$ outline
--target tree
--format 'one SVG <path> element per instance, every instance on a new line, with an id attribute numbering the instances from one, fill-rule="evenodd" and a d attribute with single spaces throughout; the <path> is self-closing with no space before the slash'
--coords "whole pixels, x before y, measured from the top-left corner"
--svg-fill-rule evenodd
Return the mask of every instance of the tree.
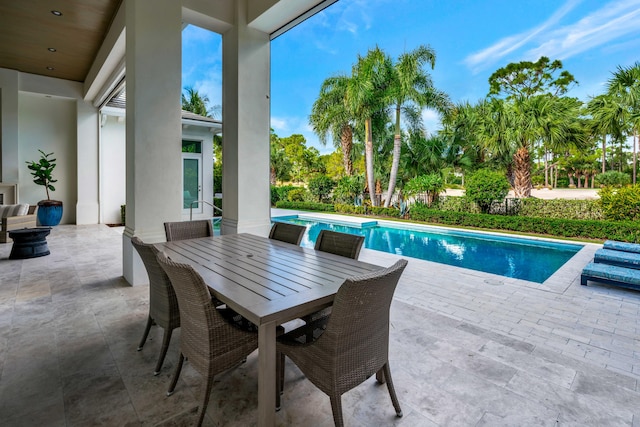
<path id="1" fill-rule="evenodd" d="M 435 52 L 428 46 L 421 45 L 413 51 L 401 54 L 393 67 L 389 76 L 391 79 L 388 85 L 388 102 L 393 106 L 395 118 L 395 128 L 393 154 L 386 201 L 384 206 L 388 207 L 395 189 L 401 153 L 401 117 L 404 117 L 413 130 L 422 131 L 421 111 L 425 106 L 443 113 L 449 108 L 450 101 L 446 94 L 434 88 L 431 78 L 423 68 L 427 63 L 434 69 L 436 57 Z"/>
<path id="2" fill-rule="evenodd" d="M 489 78 L 490 90 L 488 95 L 502 96 L 508 99 L 529 98 L 542 94 L 550 94 L 554 96 L 562 96 L 574 85 L 578 83 L 572 74 L 565 70 L 560 71 L 559 75 L 554 78 L 554 74 L 563 68 L 562 62 L 558 60 L 551 62 L 549 58 L 542 56 L 537 62 L 523 61 L 516 63 L 511 63 L 493 73 Z"/>
<path id="3" fill-rule="evenodd" d="M 311 194 L 317 197 L 318 202 L 321 202 L 327 198 L 335 186 L 335 183 L 332 179 L 325 175 L 319 175 L 315 177 L 310 179 L 308 183 L 308 187 Z"/>
<path id="4" fill-rule="evenodd" d="M 633 171 L 632 182 L 636 185 L 637 153 L 637 144 L 638 134 L 640 130 L 640 62 L 636 62 L 633 66 L 627 67 L 623 67 L 619 66 L 608 82 L 607 90 L 607 94 L 619 102 L 621 108 L 625 110 L 628 115 L 627 119 L 630 131 L 633 137 Z"/>
<path id="5" fill-rule="evenodd" d="M 465 190 L 465 197 L 478 204 L 483 213 L 488 213 L 490 209 L 491 205 L 494 201 L 503 200 L 508 193 L 510 186 L 505 176 L 499 172 L 486 169 L 481 169 L 476 172 L 467 178 Z"/>
<path id="6" fill-rule="evenodd" d="M 365 158 L 366 175 L 371 204 L 376 207 L 375 188 L 373 142 L 372 120 L 373 116 L 384 109 L 384 100 L 386 99 L 387 85 L 392 66 L 390 58 L 378 47 L 368 51 L 367 55 L 363 57 L 359 55 L 357 62 L 352 69 L 352 75 L 347 84 L 345 100 L 349 111 L 357 121 L 364 124 Z"/>
<path id="7" fill-rule="evenodd" d="M 514 190 L 516 197 L 529 197 L 531 190 L 531 153 L 535 151 L 536 144 L 552 144 L 557 147 L 583 143 L 585 135 L 579 129 L 577 102 L 567 101 L 562 97 L 572 85 L 577 83 L 574 77 L 567 71 L 561 71 L 557 77 L 553 75 L 562 69 L 562 63 L 558 60 L 550 62 L 549 58 L 542 57 L 536 62 L 528 62 L 512 63 L 498 70 L 489 78 L 490 88 L 489 96 L 495 100 L 502 99 L 501 111 L 505 113 L 503 117 L 508 129 L 506 138 L 498 140 L 488 140 L 494 148 L 513 151 Z M 498 147 L 497 142 L 502 146 Z"/>
<path id="8" fill-rule="evenodd" d="M 613 96 L 607 94 L 603 94 L 595 97 L 590 100 L 587 105 L 587 110 L 591 117 L 589 124 L 589 129 L 593 135 L 598 135 L 602 137 L 602 171 L 604 174 L 606 167 L 607 135 L 611 135 L 613 140 L 620 140 L 623 138 L 626 115 L 625 111 L 621 104 L 615 100 Z M 610 169 L 613 170 L 613 157 L 612 160 Z"/>
<path id="9" fill-rule="evenodd" d="M 444 184 L 442 178 L 439 173 L 434 173 L 430 174 L 417 176 L 408 181 L 403 189 L 405 196 L 410 197 L 423 193 L 426 193 L 427 198 L 426 203 L 429 207 L 436 201 L 441 191 L 444 190 Z"/>
<path id="10" fill-rule="evenodd" d="M 332 135 L 336 148 L 340 147 L 342 151 L 343 161 L 345 173 L 349 176 L 353 174 L 352 156 L 353 138 L 353 128 L 354 118 L 351 113 L 346 104 L 346 93 L 349 77 L 345 76 L 328 77 L 322 84 L 319 95 L 313 105 L 311 114 L 309 119 L 314 131 L 318 136 L 322 144 L 326 146 L 326 142 L 328 134 Z"/>

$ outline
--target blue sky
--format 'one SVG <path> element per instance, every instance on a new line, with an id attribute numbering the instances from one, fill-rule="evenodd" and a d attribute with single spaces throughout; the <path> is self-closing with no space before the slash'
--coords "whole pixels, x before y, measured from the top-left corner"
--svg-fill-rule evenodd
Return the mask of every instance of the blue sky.
<path id="1" fill-rule="evenodd" d="M 394 58 L 404 51 L 412 50 L 421 44 L 431 45 L 437 56 L 435 69 L 429 71 L 437 88 L 446 92 L 454 102 L 468 101 L 473 102 L 486 96 L 488 89 L 488 77 L 496 70 L 512 62 L 527 60 L 535 61 L 541 56 L 562 60 L 565 69 L 575 76 L 580 84 L 568 93 L 585 101 L 603 91 L 607 80 L 618 66 L 628 66 L 640 60 L 640 0 L 480 0 L 340 0 L 322 12 L 274 40 L 271 47 L 272 62 L 271 79 L 271 125 L 281 138 L 296 133 L 304 135 L 309 145 L 315 146 L 324 154 L 334 151 L 332 145 L 322 147 L 308 124 L 308 117 L 323 80 L 331 75 L 349 74 L 358 54 L 363 55 L 376 44 Z M 190 26 L 183 31 L 183 87 L 191 86 L 210 99 L 210 105 L 221 104 L 221 36 Z M 423 115 L 428 132 L 435 132 L 440 122 L 435 113 L 425 110 Z"/>

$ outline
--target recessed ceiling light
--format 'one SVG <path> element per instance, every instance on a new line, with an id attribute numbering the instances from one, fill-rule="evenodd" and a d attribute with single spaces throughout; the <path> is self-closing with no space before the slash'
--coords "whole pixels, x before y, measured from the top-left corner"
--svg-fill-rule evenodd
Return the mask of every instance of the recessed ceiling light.
<path id="1" fill-rule="evenodd" d="M 48 66 L 45 68 L 50 71 L 54 70 L 54 67 Z"/>
<path id="2" fill-rule="evenodd" d="M 54 48 L 51 47 L 46 49 L 50 52 L 54 52 L 58 51 Z"/>
<path id="3" fill-rule="evenodd" d="M 56 16 L 62 16 L 62 12 L 61 12 L 57 10 L 53 10 L 50 12 Z"/>

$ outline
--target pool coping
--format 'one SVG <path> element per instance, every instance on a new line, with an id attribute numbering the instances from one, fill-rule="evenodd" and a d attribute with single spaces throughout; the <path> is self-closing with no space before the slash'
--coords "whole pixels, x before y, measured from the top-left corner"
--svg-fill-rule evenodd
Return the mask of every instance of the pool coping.
<path id="1" fill-rule="evenodd" d="M 561 294 L 566 292 L 574 283 L 579 283 L 581 271 L 591 261 L 596 250 L 602 247 L 602 244 L 578 242 L 560 239 L 537 236 L 522 235 L 515 233 L 502 233 L 493 231 L 477 230 L 469 231 L 469 230 L 430 224 L 408 223 L 403 227 L 405 223 L 380 219 L 374 219 L 320 212 L 309 213 L 304 211 L 284 210 L 272 210 L 272 218 L 285 217 L 297 217 L 301 219 L 320 219 L 358 227 L 366 227 L 376 225 L 410 229 L 440 229 L 444 231 L 464 231 L 501 237 L 512 237 L 573 245 L 582 245 L 583 247 L 548 278 L 543 283 L 539 283 L 470 269 L 406 256 L 413 261 L 426 262 L 467 271 L 476 276 L 484 276 L 484 282 L 492 286 L 508 285 L 517 286 L 524 286 L 543 291 Z M 362 249 L 400 257 L 397 255 L 371 249 Z"/>

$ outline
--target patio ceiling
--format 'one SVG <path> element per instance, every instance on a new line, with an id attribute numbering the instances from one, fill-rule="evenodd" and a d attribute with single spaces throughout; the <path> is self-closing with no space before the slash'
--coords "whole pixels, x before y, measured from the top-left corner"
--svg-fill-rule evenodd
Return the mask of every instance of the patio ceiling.
<path id="1" fill-rule="evenodd" d="M 81 82 L 85 82 L 100 48 L 118 11 L 122 0 L 23 0 L 0 2 L 0 68 L 12 69 L 27 73 Z M 254 28 L 267 32 L 275 37 L 338 0 L 270 0 L 252 3 L 248 14 Z M 190 7 L 196 7 L 187 14 L 198 25 L 208 26 L 199 21 L 205 12 L 218 14 L 219 23 L 231 18 L 232 2 L 227 0 L 221 1 L 212 9 L 210 2 L 198 0 L 183 1 Z"/>
<path id="2" fill-rule="evenodd" d="M 122 0 L 29 0 L 27 1 L 4 1 L 0 3 L 0 68 L 6 68 L 28 73 L 82 82 L 84 81 Z M 59 11 L 61 15 L 57 15 L 52 11 Z"/>

